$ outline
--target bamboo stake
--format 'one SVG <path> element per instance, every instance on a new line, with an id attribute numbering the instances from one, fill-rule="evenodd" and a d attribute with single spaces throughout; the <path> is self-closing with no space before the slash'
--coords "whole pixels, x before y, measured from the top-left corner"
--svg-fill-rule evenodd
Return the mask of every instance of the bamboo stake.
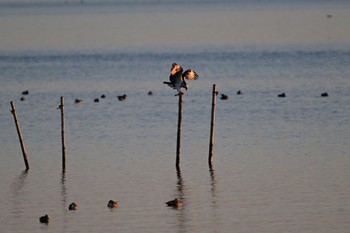
<path id="1" fill-rule="evenodd" d="M 178 107 L 178 123 L 177 140 L 176 157 L 176 168 L 179 169 L 180 161 L 180 155 L 181 141 L 181 137 L 182 119 L 182 94 L 179 94 Z"/>
<path id="2" fill-rule="evenodd" d="M 61 133 L 62 149 L 62 170 L 65 171 L 66 165 L 65 147 L 65 137 L 64 133 L 65 129 L 64 118 L 64 98 L 62 95 L 61 99 L 61 103 L 59 107 L 61 110 Z"/>
<path id="3" fill-rule="evenodd" d="M 24 140 L 23 140 L 20 128 L 17 117 L 15 108 L 14 103 L 15 102 L 11 101 L 11 112 L 14 118 L 14 120 L 16 127 L 20 143 L 22 151 L 24 161 L 27 171 L 29 168 L 29 164 L 25 147 Z"/>
<path id="4" fill-rule="evenodd" d="M 216 97 L 218 92 L 217 92 L 216 88 L 216 84 L 213 84 L 212 101 L 211 121 L 210 132 L 209 150 L 208 162 L 210 166 L 212 162 L 213 153 L 214 139 L 214 129 L 215 123 L 216 105 Z"/>

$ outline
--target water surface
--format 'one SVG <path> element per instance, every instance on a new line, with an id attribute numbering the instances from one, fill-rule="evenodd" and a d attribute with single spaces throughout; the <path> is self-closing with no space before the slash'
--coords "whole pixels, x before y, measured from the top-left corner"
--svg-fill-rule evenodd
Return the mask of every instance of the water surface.
<path id="1" fill-rule="evenodd" d="M 343 22 L 348 21 L 347 2 L 337 1 L 333 5 L 322 1 L 284 5 L 272 1 L 267 5 L 257 3 L 227 2 L 199 4 L 196 0 L 189 3 L 193 8 L 182 7 L 172 3 L 153 3 L 152 7 L 142 1 L 134 4 L 109 2 L 97 3 L 35 3 L 29 1 L 26 5 L 1 3 L 0 28 L 5 28 L 9 34 L 1 34 L 0 73 L 0 205 L 0 232 L 95 232 L 99 231 L 148 232 L 310 232 L 344 233 L 350 226 L 349 152 L 350 78 L 349 64 L 350 54 Z M 168 77 L 170 66 L 175 61 L 198 72 L 200 79 L 189 83 L 190 87 L 183 99 L 182 145 L 180 170 L 175 170 L 175 160 L 177 117 L 177 98 L 174 91 L 162 84 Z M 215 131 L 214 163 L 212 169 L 207 164 L 211 102 L 211 89 L 215 82 L 220 93 L 228 94 L 229 100 L 223 101 L 218 98 Z M 31 167 L 26 173 L 10 108 L 10 101 L 14 100 Z M 67 169 L 62 173 L 61 158 L 60 112 L 57 108 L 62 95 L 65 99 Z M 167 208 L 165 201 L 180 197 L 185 203 L 180 209 Z M 120 208 L 109 210 L 106 205 L 110 199 L 119 199 Z M 38 218 L 47 213 L 51 219 L 48 225 L 40 224 Z M 68 205 L 74 201 L 80 206 L 78 211 L 68 211 Z M 293 37 L 284 33 L 286 24 L 290 24 Z M 288 21 L 269 22 L 275 17 L 280 18 L 290 17 Z M 227 30 L 231 27 L 246 30 L 247 34 Z M 126 101 L 119 102 L 116 96 L 127 94 Z M 20 101 L 23 90 L 29 90 L 29 95 Z M 286 14 L 289 8 L 301 18 Z M 315 28 L 315 33 L 303 34 L 311 28 Z M 276 96 L 283 92 L 287 93 L 285 99 Z M 84 100 L 79 104 L 73 103 L 76 98 Z M 320 97 L 326 91 L 330 97 Z M 312 19 L 304 24 L 301 19 Z M 262 21 L 249 18 L 254 15 Z M 239 89 L 244 95 L 235 95 Z M 153 96 L 146 95 L 151 89 Z M 168 7 L 175 7 L 176 13 Z M 43 34 L 37 35 L 35 29 Z"/>

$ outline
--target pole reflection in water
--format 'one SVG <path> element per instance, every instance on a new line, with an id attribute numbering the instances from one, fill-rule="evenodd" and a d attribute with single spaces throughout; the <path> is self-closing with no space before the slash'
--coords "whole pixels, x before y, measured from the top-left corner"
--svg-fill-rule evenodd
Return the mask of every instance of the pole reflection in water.
<path id="1" fill-rule="evenodd" d="M 13 199 L 12 203 L 17 203 L 14 205 L 12 205 L 13 210 L 12 212 L 14 215 L 14 219 L 16 219 L 20 220 L 26 217 L 24 216 L 23 215 L 23 205 L 25 205 L 25 200 L 23 204 L 24 197 L 26 193 L 25 190 L 25 186 L 28 175 L 28 170 L 25 170 L 21 172 L 21 174 L 17 177 L 15 178 L 12 184 L 12 191 L 13 195 L 12 196 L 14 200 Z"/>
<path id="2" fill-rule="evenodd" d="M 177 167 L 176 172 L 177 175 L 176 192 L 175 198 L 177 198 L 184 202 L 186 201 L 186 199 L 184 191 L 184 182 L 181 173 L 180 167 Z M 175 209 L 179 212 L 177 212 L 176 216 L 178 220 L 178 232 L 184 232 L 185 228 L 186 230 L 185 222 L 186 216 L 185 218 L 185 213 L 184 211 L 186 207 L 186 203 L 183 204 L 183 205 L 178 208 Z"/>
<path id="3" fill-rule="evenodd" d="M 12 184 L 13 190 L 13 195 L 16 199 L 20 193 L 21 190 L 23 189 L 26 178 L 28 174 L 28 170 L 23 170 L 25 171 L 22 171 L 20 175 L 14 180 Z"/>
<path id="4" fill-rule="evenodd" d="M 68 218 L 67 201 L 67 195 L 66 178 L 66 170 L 64 169 L 62 169 L 61 178 L 61 197 L 63 208 L 62 207 L 63 213 L 63 218 L 62 222 L 63 222 L 62 226 L 64 230 L 67 230 L 68 228 Z"/>
<path id="5" fill-rule="evenodd" d="M 179 167 L 176 169 L 177 173 L 177 192 L 178 192 L 177 194 L 178 198 L 181 198 L 179 199 L 184 200 L 183 180 L 182 177 L 180 168 Z"/>
<path id="6" fill-rule="evenodd" d="M 211 218 L 213 222 L 212 226 L 216 227 L 215 228 L 221 224 L 216 221 L 219 219 L 217 199 L 216 192 L 216 186 L 217 182 L 215 179 L 215 171 L 212 162 L 209 162 L 209 168 L 210 180 L 211 194 L 212 198 L 211 202 L 212 212 L 211 210 L 212 216 Z M 215 232 L 217 232 L 217 229 L 215 229 Z"/>
<path id="7" fill-rule="evenodd" d="M 67 203 L 67 189 L 65 184 L 66 180 L 66 173 L 65 169 L 62 169 L 61 178 L 61 191 L 63 206 L 66 207 Z"/>
<path id="8" fill-rule="evenodd" d="M 26 179 L 26 178 L 28 174 L 28 170 L 23 170 L 20 175 L 14 180 L 12 184 L 13 190 L 13 196 L 15 199 L 16 200 L 20 200 L 19 196 L 20 196 L 22 188 L 23 189 Z"/>
<path id="9" fill-rule="evenodd" d="M 215 172 L 212 162 L 210 162 L 209 165 L 209 171 L 211 180 L 210 183 L 211 187 L 211 191 L 212 197 L 215 197 L 216 183 L 215 176 Z"/>

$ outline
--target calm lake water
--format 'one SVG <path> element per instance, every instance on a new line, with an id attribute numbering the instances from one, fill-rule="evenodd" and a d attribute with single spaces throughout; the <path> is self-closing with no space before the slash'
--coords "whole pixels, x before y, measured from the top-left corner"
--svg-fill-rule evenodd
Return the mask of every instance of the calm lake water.
<path id="1" fill-rule="evenodd" d="M 0 30 L 0 57 L 0 232 L 187 232 L 346 233 L 350 228 L 350 52 L 349 37 L 350 10 L 348 1 L 294 1 L 231 1 L 193 1 L 175 4 L 170 1 L 100 1 L 61 1 L 0 1 Z M 199 80 L 189 82 L 189 89 L 183 97 L 182 141 L 180 171 L 175 168 L 178 99 L 174 91 L 161 82 L 167 81 L 173 61 L 199 73 Z M 217 99 L 213 168 L 209 168 L 207 161 L 208 155 L 212 86 L 215 82 L 219 92 L 229 95 L 228 100 Z M 10 101 L 14 101 L 29 160 L 30 169 L 26 173 L 14 122 L 10 111 Z M 67 169 L 63 173 L 61 163 L 60 96 L 65 98 L 66 147 Z M 183 199 L 183 206 L 177 210 L 167 207 L 165 202 L 175 198 Z M 120 207 L 116 209 L 107 209 L 109 199 L 118 199 Z M 50 224 L 39 224 L 39 216 L 49 214 Z M 76 211 L 68 211 L 68 204 L 75 202 L 81 207 Z M 126 101 L 118 101 L 117 95 L 127 94 Z M 30 91 L 23 101 L 19 101 L 24 90 Z M 82 103 L 74 104 L 76 98 L 82 99 Z M 284 91 L 286 98 L 276 97 Z M 320 97 L 326 91 L 329 97 Z M 239 89 L 244 95 L 236 94 Z"/>

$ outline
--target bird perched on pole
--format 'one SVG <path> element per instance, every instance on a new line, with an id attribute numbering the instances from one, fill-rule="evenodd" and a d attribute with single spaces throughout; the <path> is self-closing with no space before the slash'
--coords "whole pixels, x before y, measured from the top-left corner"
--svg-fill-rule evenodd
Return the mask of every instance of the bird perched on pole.
<path id="1" fill-rule="evenodd" d="M 189 69 L 184 72 L 183 73 L 183 68 L 178 64 L 177 63 L 173 63 L 171 69 L 171 73 L 169 77 L 169 80 L 170 82 L 165 81 L 162 83 L 166 84 L 172 88 L 177 90 L 178 92 L 179 93 L 175 95 L 181 95 L 185 93 L 180 89 L 183 88 L 188 89 L 188 85 L 185 80 L 185 79 L 190 80 L 194 80 L 198 79 L 198 75 L 197 74 L 193 69 Z"/>

